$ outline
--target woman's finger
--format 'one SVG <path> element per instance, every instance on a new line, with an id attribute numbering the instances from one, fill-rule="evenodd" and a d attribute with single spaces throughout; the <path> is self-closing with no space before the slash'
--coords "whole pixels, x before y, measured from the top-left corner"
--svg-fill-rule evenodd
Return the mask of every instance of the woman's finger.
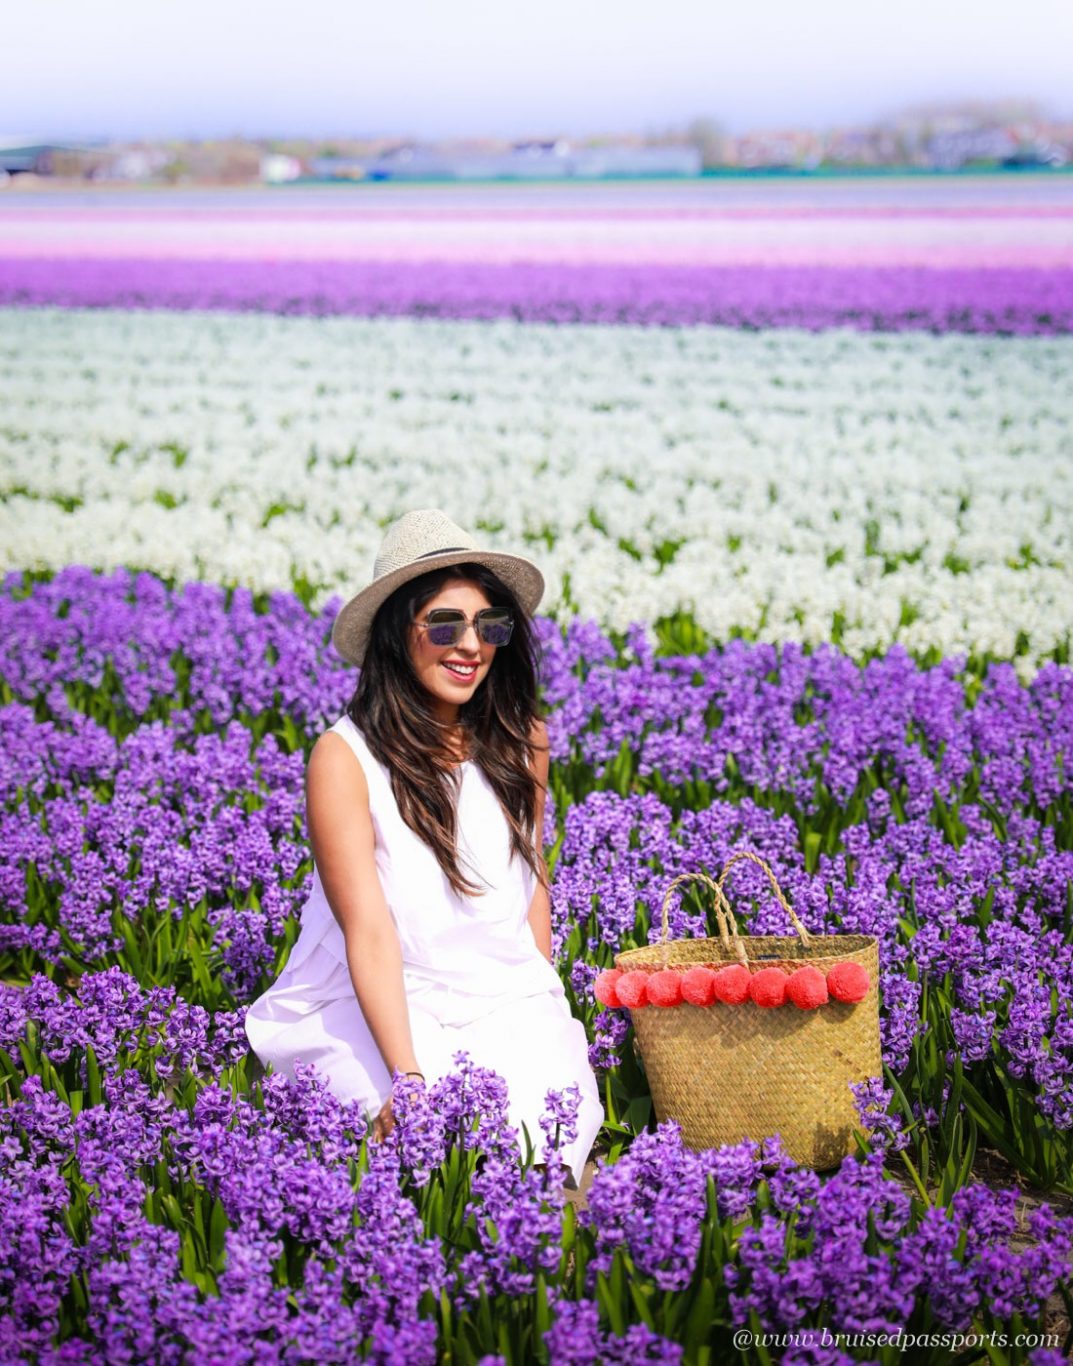
<path id="1" fill-rule="evenodd" d="M 394 1125 L 394 1120 L 392 1106 L 392 1099 L 389 1095 L 374 1121 L 373 1130 L 373 1136 L 376 1142 L 381 1141 L 391 1133 Z"/>

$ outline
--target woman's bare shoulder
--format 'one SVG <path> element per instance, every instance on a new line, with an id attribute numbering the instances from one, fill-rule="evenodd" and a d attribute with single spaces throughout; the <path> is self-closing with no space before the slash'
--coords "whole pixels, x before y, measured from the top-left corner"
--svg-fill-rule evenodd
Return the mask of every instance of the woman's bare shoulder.
<path id="1" fill-rule="evenodd" d="M 368 786 L 364 769 L 358 756 L 344 738 L 335 731 L 329 729 L 319 737 L 311 750 L 306 772 L 307 791 L 335 792 L 340 791 L 350 795 L 359 794 L 368 801 Z"/>
<path id="2" fill-rule="evenodd" d="M 367 888 L 367 879 L 372 868 L 375 836 L 368 786 L 361 761 L 344 737 L 329 730 L 317 739 L 310 754 L 306 774 L 306 810 L 308 830 L 315 861 L 333 912 L 345 931 L 352 915 L 356 888 Z"/>

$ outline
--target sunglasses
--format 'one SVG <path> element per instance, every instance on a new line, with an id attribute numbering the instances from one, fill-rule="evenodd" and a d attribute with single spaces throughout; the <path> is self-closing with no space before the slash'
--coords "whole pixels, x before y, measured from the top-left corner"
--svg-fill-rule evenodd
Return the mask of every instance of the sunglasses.
<path id="1" fill-rule="evenodd" d="M 435 609 L 429 612 L 425 620 L 414 624 L 428 633 L 428 641 L 436 647 L 455 646 L 460 642 L 470 624 L 474 625 L 481 640 L 487 644 L 498 646 L 506 645 L 511 638 L 514 622 L 510 609 L 491 607 L 478 611 L 471 623 L 461 611 L 456 609 Z"/>

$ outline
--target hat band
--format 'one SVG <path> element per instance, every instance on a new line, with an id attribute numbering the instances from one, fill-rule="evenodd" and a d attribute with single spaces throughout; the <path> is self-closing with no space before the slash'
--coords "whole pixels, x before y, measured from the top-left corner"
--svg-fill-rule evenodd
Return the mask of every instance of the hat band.
<path id="1" fill-rule="evenodd" d="M 435 549 L 415 556 L 411 559 L 393 569 L 387 568 L 381 571 L 375 572 L 374 582 L 392 573 L 396 573 L 410 565 L 418 563 L 422 559 L 439 556 L 450 553 L 465 552 L 479 555 L 483 553 L 476 547 L 456 546 Z"/>

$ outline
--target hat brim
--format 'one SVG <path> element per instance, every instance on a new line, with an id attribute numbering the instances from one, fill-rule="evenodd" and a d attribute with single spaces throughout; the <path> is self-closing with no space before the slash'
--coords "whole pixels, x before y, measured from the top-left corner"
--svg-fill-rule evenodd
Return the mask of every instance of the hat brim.
<path id="1" fill-rule="evenodd" d="M 460 549 L 422 558 L 378 578 L 346 603 L 336 617 L 332 630 L 332 642 L 342 658 L 358 666 L 362 665 L 374 617 L 379 609 L 394 591 L 409 581 L 434 570 L 464 563 L 476 563 L 492 571 L 514 592 L 524 612 L 529 616 L 534 613 L 544 593 L 545 583 L 542 573 L 534 563 L 521 556 L 477 550 Z"/>

